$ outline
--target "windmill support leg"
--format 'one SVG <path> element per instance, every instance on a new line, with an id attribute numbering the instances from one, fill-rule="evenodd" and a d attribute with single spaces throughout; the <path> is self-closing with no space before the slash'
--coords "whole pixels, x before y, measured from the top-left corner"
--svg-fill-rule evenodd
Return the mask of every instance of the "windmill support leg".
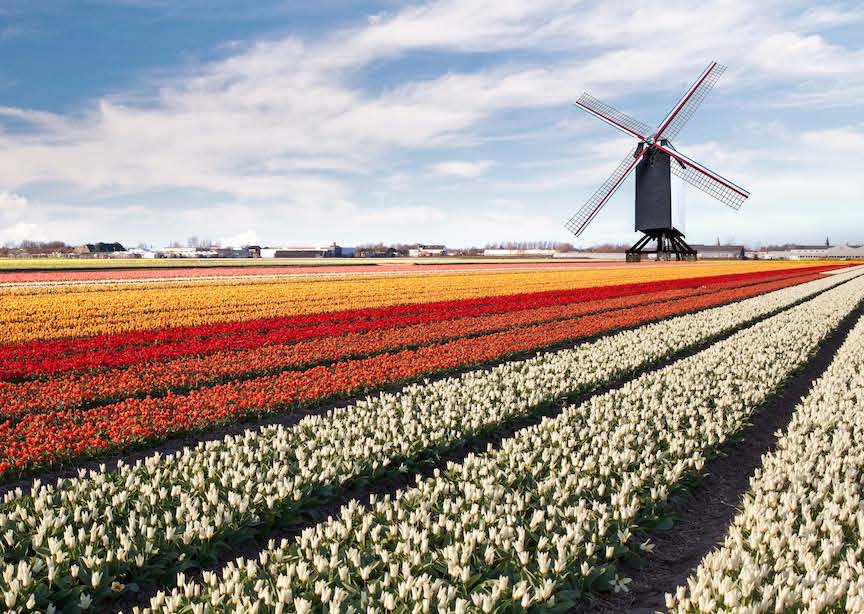
<path id="1" fill-rule="evenodd" d="M 668 261 L 674 259 L 679 261 L 684 260 L 696 260 L 697 252 L 684 241 L 684 235 L 675 228 L 665 228 L 646 230 L 644 235 L 626 253 L 626 262 L 638 262 L 652 252 L 658 261 Z M 648 244 L 653 241 L 657 243 L 653 250 L 647 249 Z"/>
<path id="2" fill-rule="evenodd" d="M 639 262 L 646 246 L 652 239 L 651 235 L 645 234 L 639 241 L 626 251 L 626 262 Z"/>

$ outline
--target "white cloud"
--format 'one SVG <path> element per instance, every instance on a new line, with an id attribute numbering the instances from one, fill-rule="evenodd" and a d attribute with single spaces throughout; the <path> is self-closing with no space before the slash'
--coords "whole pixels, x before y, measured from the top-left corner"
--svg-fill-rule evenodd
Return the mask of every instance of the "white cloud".
<path id="1" fill-rule="evenodd" d="M 494 166 L 494 161 L 490 160 L 471 161 L 455 160 L 437 162 L 430 167 L 435 174 L 465 178 L 475 178 L 481 176 Z"/>
<path id="2" fill-rule="evenodd" d="M 34 240 L 39 241 L 46 240 L 44 233 L 39 228 L 36 224 L 22 222 L 18 222 L 10 226 L 0 228 L 0 242 L 5 243 L 17 243 L 24 240 Z"/>
<path id="3" fill-rule="evenodd" d="M 16 219 L 25 212 L 29 201 L 24 197 L 12 192 L 0 191 L 0 216 L 5 219 Z"/>
<path id="4" fill-rule="evenodd" d="M 527 186 L 520 192 L 526 203 L 548 203 L 544 190 L 569 189 L 574 203 L 610 172 L 623 154 L 615 140 L 582 139 L 571 170 L 531 171 L 519 160 L 520 175 L 513 179 L 511 162 L 477 159 L 453 150 L 494 142 L 495 134 L 515 132 L 506 125 L 489 123 L 501 112 L 549 109 L 562 110 L 549 125 L 560 123 L 566 105 L 585 88 L 604 98 L 640 101 L 645 94 L 675 95 L 713 57 L 733 66 L 723 81 L 729 91 L 769 86 L 771 104 L 813 105 L 840 92 L 864 92 L 862 50 L 830 42 L 817 28 L 855 22 L 857 13 L 832 6 L 794 8 L 780 2 L 709 1 L 695 5 L 650 0 L 639 5 L 541 0 L 534 1 L 441 0 L 373 16 L 355 26 L 305 41 L 292 36 L 234 46 L 230 58 L 189 69 L 152 84 L 156 93 L 147 97 L 136 93 L 101 99 L 76 114 L 60 115 L 27 109 L 0 108 L 0 117 L 27 124 L 27 132 L 0 132 L 0 184 L 23 194 L 40 182 L 59 184 L 79 203 L 94 195 L 118 197 L 157 190 L 193 189 L 215 194 L 212 207 L 182 207 L 184 224 L 205 227 L 198 235 L 223 236 L 239 226 L 267 241 L 267 232 L 297 233 L 300 241 L 320 224 L 331 233 L 374 232 L 378 223 L 394 234 L 417 223 L 447 227 L 453 201 L 431 201 L 423 189 L 424 175 L 496 178 L 502 191 L 485 195 L 488 202 L 508 194 L 505 184 Z M 443 52 L 438 73 L 423 80 L 404 75 L 390 87 L 363 85 L 364 68 L 427 50 Z M 445 57 L 466 54 L 481 60 L 473 71 L 454 71 Z M 716 157 L 719 171 L 733 175 L 746 152 L 727 160 L 705 149 L 697 153 Z M 526 221 L 518 217 L 475 227 L 479 243 L 511 222 Z M 434 151 L 440 163 L 402 161 L 419 150 Z M 576 120 L 574 133 L 599 134 L 588 118 Z M 119 215 L 102 217 L 115 228 L 132 227 Z M 822 134 L 849 149 L 858 145 L 837 134 Z M 377 183 L 382 194 L 371 199 L 367 183 Z M 560 227 L 537 222 L 534 227 L 560 233 Z M 647 53 L 645 40 L 664 41 Z M 484 125 L 484 138 L 476 138 L 479 125 Z M 561 210 L 548 213 L 557 223 Z"/>
<path id="5" fill-rule="evenodd" d="M 27 239 L 32 240 L 44 240 L 44 235 L 37 224 L 22 220 L 28 212 L 29 203 L 26 198 L 12 192 L 0 191 L 0 243 L 17 242 Z"/>
<path id="6" fill-rule="evenodd" d="M 864 9 L 858 8 L 850 10 L 843 7 L 835 6 L 818 6 L 805 10 L 800 17 L 799 22 L 802 28 L 820 28 L 840 26 L 864 21 Z"/>
<path id="7" fill-rule="evenodd" d="M 259 244 L 259 239 L 256 231 L 250 229 L 230 236 L 219 238 L 219 244 L 224 247 L 240 247 Z"/>

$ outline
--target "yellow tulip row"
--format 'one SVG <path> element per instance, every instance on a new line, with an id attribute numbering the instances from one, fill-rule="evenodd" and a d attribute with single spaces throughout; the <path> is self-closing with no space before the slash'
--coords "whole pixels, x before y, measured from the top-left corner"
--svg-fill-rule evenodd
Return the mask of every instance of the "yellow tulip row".
<path id="1" fill-rule="evenodd" d="M 701 263 L 678 266 L 647 266 L 510 271 L 494 270 L 466 273 L 434 273 L 370 276 L 244 280 L 233 279 L 227 282 L 200 283 L 146 284 L 127 286 L 107 284 L 100 286 L 10 290 L 0 294 L 0 342 L 7 344 L 32 340 L 84 336 L 123 331 L 336 311 L 350 309 L 576 288 L 591 287 L 782 269 L 805 266 L 802 262 L 746 262 L 742 263 Z"/>

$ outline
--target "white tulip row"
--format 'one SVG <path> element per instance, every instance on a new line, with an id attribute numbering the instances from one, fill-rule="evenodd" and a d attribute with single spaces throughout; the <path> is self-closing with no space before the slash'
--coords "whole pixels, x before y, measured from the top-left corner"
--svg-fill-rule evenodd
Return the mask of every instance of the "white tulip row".
<path id="1" fill-rule="evenodd" d="M 189 582 L 179 573 L 177 588 L 153 598 L 147 612 L 262 611 L 473 612 L 570 607 L 577 596 L 591 588 L 625 589 L 628 579 L 615 575 L 614 560 L 633 550 L 650 549 L 651 544 L 633 544 L 632 531 L 655 519 L 674 486 L 702 468 L 706 455 L 742 427 L 753 410 L 766 400 L 813 353 L 820 343 L 864 297 L 864 279 L 857 279 L 734 335 L 697 354 L 640 377 L 621 388 L 593 398 L 504 441 L 500 449 L 471 456 L 392 498 L 372 499 L 368 510 L 355 502 L 343 507 L 337 516 L 305 530 L 296 540 L 285 540 L 260 552 L 258 560 L 239 559 L 225 568 L 220 576 L 205 572 L 202 583 Z"/>
<path id="2" fill-rule="evenodd" d="M 667 595 L 667 604 L 674 612 L 770 612 L 793 611 L 821 612 L 827 610 L 864 612 L 864 408 L 864 318 L 856 325 L 830 366 L 796 410 L 787 432 L 781 437 L 776 450 L 764 458 L 762 468 L 755 473 L 741 511 L 730 528 L 722 547 L 706 556 L 692 578 L 673 595 Z"/>
<path id="3" fill-rule="evenodd" d="M 9 495 L 0 509 L 0 554 L 7 563 L 0 565 L 0 589 L 16 607 L 33 600 L 38 607 L 96 600 L 95 605 L 124 589 L 122 583 L 167 563 L 177 568 L 185 558 L 198 559 L 212 549 L 213 542 L 235 531 L 273 523 L 327 488 L 336 488 L 353 478 L 371 475 L 428 450 L 447 446 L 541 405 L 595 387 L 624 374 L 863 274 L 864 268 L 722 307 L 687 315 L 621 333 L 572 349 L 503 364 L 493 369 L 410 387 L 400 394 L 384 394 L 322 416 L 307 417 L 292 428 L 274 427 L 202 444 L 171 456 L 154 455 L 132 466 L 120 466 L 117 471 L 81 472 L 79 478 L 34 487 L 32 496 Z M 31 580 L 11 583 L 20 575 Z"/>

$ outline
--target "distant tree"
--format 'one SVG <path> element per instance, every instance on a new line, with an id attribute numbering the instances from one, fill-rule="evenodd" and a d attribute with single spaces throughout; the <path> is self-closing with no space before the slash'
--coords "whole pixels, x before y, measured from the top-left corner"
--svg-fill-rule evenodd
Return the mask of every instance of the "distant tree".
<path id="1" fill-rule="evenodd" d="M 584 251 L 600 253 L 614 253 L 625 252 L 630 246 L 626 244 L 616 244 L 608 243 L 591 247 Z"/>

